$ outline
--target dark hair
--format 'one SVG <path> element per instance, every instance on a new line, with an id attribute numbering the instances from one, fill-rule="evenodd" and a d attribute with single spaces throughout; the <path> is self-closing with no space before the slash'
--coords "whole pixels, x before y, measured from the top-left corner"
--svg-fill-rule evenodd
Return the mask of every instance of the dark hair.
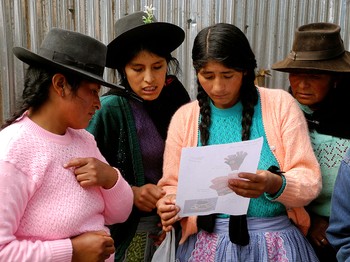
<path id="1" fill-rule="evenodd" d="M 27 110 L 30 108 L 34 111 L 38 110 L 48 99 L 49 93 L 49 88 L 51 84 L 52 78 L 54 74 L 59 73 L 52 70 L 34 66 L 29 66 L 26 72 L 24 80 L 24 89 L 22 94 L 22 98 L 19 102 L 16 110 L 11 117 L 8 118 L 1 127 L 2 129 L 10 125 Z M 71 74 L 63 73 L 71 87 L 73 94 L 75 94 L 82 80 Z"/>
<path id="2" fill-rule="evenodd" d="M 223 23 L 219 23 L 212 26 L 207 27 L 201 30 L 195 38 L 192 53 L 193 66 L 197 73 L 209 62 L 213 61 L 221 63 L 228 68 L 234 69 L 240 72 L 244 72 L 240 94 L 240 100 L 243 106 L 242 119 L 242 140 L 248 140 L 250 136 L 250 129 L 254 112 L 254 107 L 257 103 L 258 95 L 254 82 L 255 76 L 255 69 L 257 65 L 255 57 L 248 40 L 242 31 L 234 25 Z M 199 101 L 201 120 L 199 127 L 202 145 L 206 145 L 209 138 L 208 128 L 210 124 L 210 111 L 209 98 L 197 79 L 198 89 L 197 100 Z"/>
<path id="3" fill-rule="evenodd" d="M 125 66 L 136 56 L 142 51 L 148 51 L 161 57 L 165 59 L 168 65 L 168 69 L 167 74 L 172 74 L 176 75 L 180 72 L 180 68 L 178 60 L 169 53 L 167 53 L 160 49 L 156 47 L 150 42 L 148 43 L 147 41 L 143 43 L 136 43 L 131 46 L 127 48 L 125 48 L 125 52 L 123 52 L 123 56 L 119 57 L 116 57 L 117 61 L 116 64 L 116 68 L 121 79 L 125 79 Z"/>

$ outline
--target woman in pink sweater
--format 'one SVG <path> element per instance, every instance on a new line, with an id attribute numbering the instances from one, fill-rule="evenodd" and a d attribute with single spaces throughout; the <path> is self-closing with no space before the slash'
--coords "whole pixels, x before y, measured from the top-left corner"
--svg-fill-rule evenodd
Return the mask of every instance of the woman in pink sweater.
<path id="1" fill-rule="evenodd" d="M 115 89 L 119 87 L 104 81 L 103 76 L 107 48 L 104 44 L 90 37 L 75 32 L 54 28 L 46 36 L 37 55 L 21 47 L 14 48 L 14 54 L 21 60 L 30 65 L 26 75 L 21 107 L 2 127 L 0 136 L 0 261 L 114 261 L 114 244 L 105 225 L 124 222 L 132 211 L 133 195 L 130 187 L 115 168 L 109 166 L 97 148 L 94 138 L 85 129 L 96 110 L 100 109 L 99 92 L 101 84 Z"/>
<path id="2" fill-rule="evenodd" d="M 256 59 L 243 32 L 233 25 L 221 23 L 202 29 L 195 39 L 192 51 L 192 57 L 198 80 L 198 93 L 197 100 L 180 108 L 174 116 L 169 127 L 164 158 L 163 178 L 158 182 L 166 191 L 166 196 L 159 200 L 157 204 L 158 212 L 161 217 L 164 231 L 169 231 L 174 223 L 179 220 L 181 225 L 181 239 L 176 254 L 177 261 L 317 261 L 315 254 L 303 234 L 287 217 L 291 217 L 300 226 L 304 234 L 307 229 L 309 220 L 303 207 L 317 196 L 321 188 L 320 169 L 312 149 L 305 120 L 301 111 L 292 96 L 282 90 L 271 90 L 254 86 Z M 264 138 L 257 174 L 240 173 L 239 177 L 246 180 L 228 179 L 228 188 L 240 196 L 250 198 L 247 216 L 232 216 L 225 214 L 215 214 L 181 218 L 177 217 L 179 209 L 175 202 L 181 153 L 181 148 L 229 143 L 259 138 Z"/>

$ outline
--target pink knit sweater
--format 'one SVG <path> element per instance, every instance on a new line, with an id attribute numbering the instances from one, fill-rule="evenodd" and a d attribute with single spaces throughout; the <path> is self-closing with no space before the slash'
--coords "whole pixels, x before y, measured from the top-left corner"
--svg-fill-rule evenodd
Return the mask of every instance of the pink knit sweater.
<path id="1" fill-rule="evenodd" d="M 279 201 L 286 206 L 289 215 L 300 227 L 304 233 L 307 229 L 309 225 L 309 218 L 303 207 L 315 198 L 320 192 L 322 185 L 319 165 L 313 151 L 310 141 L 307 125 L 303 114 L 292 96 L 285 91 L 275 89 L 259 88 L 262 108 L 262 112 L 264 127 L 269 145 L 279 163 L 281 169 L 285 172 L 286 186 L 283 192 L 275 201 Z M 176 194 L 178 178 L 178 172 L 180 163 L 181 149 L 185 147 L 192 147 L 197 146 L 199 111 L 198 101 L 193 102 L 185 105 L 176 112 L 169 127 L 164 157 L 163 177 L 158 184 L 164 188 L 168 194 Z M 189 217 L 181 220 L 182 230 L 182 236 L 181 243 L 183 243 L 189 235 L 197 232 L 196 221 L 196 217 Z"/>
<path id="2" fill-rule="evenodd" d="M 130 187 L 121 175 L 113 188 L 106 190 L 100 187 L 92 187 L 85 189 L 81 187 L 71 169 L 66 169 L 62 166 L 74 157 L 94 157 L 105 162 L 105 160 L 98 150 L 93 136 L 84 130 L 68 129 L 65 135 L 61 136 L 46 131 L 24 116 L 18 122 L 14 123 L 0 132 L 0 261 L 72 261 L 72 246 L 70 238 L 81 234 L 85 232 L 102 230 L 109 232 L 105 224 L 124 222 L 130 214 L 133 203 L 133 195 Z M 113 256 L 108 260 L 113 261 Z"/>

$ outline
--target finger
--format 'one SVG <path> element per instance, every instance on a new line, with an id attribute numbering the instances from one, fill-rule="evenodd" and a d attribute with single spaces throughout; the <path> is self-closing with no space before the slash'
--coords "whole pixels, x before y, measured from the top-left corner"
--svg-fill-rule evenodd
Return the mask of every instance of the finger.
<path id="1" fill-rule="evenodd" d="M 176 211 L 177 207 L 175 204 L 170 203 L 164 204 L 159 204 L 159 206 L 157 202 L 157 209 L 159 213 L 165 213 L 172 212 Z"/>
<path id="2" fill-rule="evenodd" d="M 255 174 L 251 173 L 246 173 L 242 172 L 238 174 L 238 176 L 239 178 L 248 180 L 253 181 L 257 181 L 255 180 L 259 177 Z"/>
<path id="3" fill-rule="evenodd" d="M 104 235 L 103 238 L 104 236 L 104 247 L 107 249 L 112 249 L 110 248 L 114 249 L 114 241 L 112 237 L 108 235 Z"/>
<path id="4" fill-rule="evenodd" d="M 85 158 L 74 158 L 69 161 L 69 162 L 64 164 L 65 169 L 66 168 L 75 167 L 80 167 L 87 164 L 87 159 Z"/>
<path id="5" fill-rule="evenodd" d="M 88 181 L 88 177 L 82 174 L 75 174 L 77 181 L 80 183 L 84 181 Z"/>
<path id="6" fill-rule="evenodd" d="M 242 189 L 250 189 L 251 182 L 245 181 L 246 180 L 234 179 L 230 179 L 228 182 L 228 186 L 233 188 Z"/>
<path id="7" fill-rule="evenodd" d="M 173 218 L 167 221 L 168 225 L 172 225 L 176 223 L 176 222 L 180 220 L 180 217 L 177 215 L 176 214 Z"/>
<path id="8" fill-rule="evenodd" d="M 230 186 L 230 190 L 231 189 L 238 195 L 245 197 L 251 198 L 255 198 L 259 197 L 262 193 L 261 191 L 254 189 L 249 188 L 249 186 L 245 186 L 245 188 L 240 187 Z"/>
<path id="9" fill-rule="evenodd" d="M 108 246 L 110 247 L 105 247 L 104 252 L 104 253 L 109 255 L 114 253 L 115 251 L 115 250 L 114 246 Z"/>
<path id="10" fill-rule="evenodd" d="M 79 184 L 83 187 L 93 186 L 97 184 L 97 181 L 95 177 L 91 176 L 88 175 L 84 173 L 85 174 L 75 174 L 76 176 L 76 178 Z"/>
<path id="11" fill-rule="evenodd" d="M 315 242 L 317 246 L 321 247 L 322 245 L 321 240 L 317 239 Z"/>
<path id="12" fill-rule="evenodd" d="M 171 212 L 163 213 L 161 216 L 162 224 L 164 225 L 163 221 L 164 222 L 167 224 L 171 223 L 171 224 L 177 221 L 178 217 L 177 213 L 178 212 L 175 211 Z"/>
<path id="13" fill-rule="evenodd" d="M 95 233 L 95 234 L 104 236 L 112 238 L 110 236 L 110 234 L 103 230 L 98 230 L 100 231 L 95 231 L 91 233 Z"/>
<path id="14" fill-rule="evenodd" d="M 161 188 L 161 189 L 158 193 L 156 197 L 157 197 L 157 201 L 158 200 L 166 195 L 166 191 L 165 190 Z"/>
<path id="15" fill-rule="evenodd" d="M 163 193 L 167 192 L 160 186 L 156 186 L 158 191 L 158 192 Z"/>
<path id="16" fill-rule="evenodd" d="M 171 203 L 175 204 L 176 202 L 176 194 L 168 194 L 170 195 L 166 195 L 163 199 L 167 200 L 166 201 L 166 203 Z"/>
<path id="17" fill-rule="evenodd" d="M 177 215 L 175 214 L 178 212 L 175 205 L 165 205 L 167 206 L 162 206 L 157 208 L 157 212 L 160 217 L 164 219 L 165 217 L 165 219 L 171 216 Z"/>
<path id="18" fill-rule="evenodd" d="M 319 240 L 321 246 L 326 246 L 328 243 L 327 239 L 325 237 Z"/>
<path id="19" fill-rule="evenodd" d="M 149 203 L 154 204 L 152 203 L 156 204 L 157 200 L 157 199 L 150 195 L 148 195 L 143 193 L 141 194 L 136 194 L 135 197 L 135 201 L 136 201 L 144 205 L 149 205 Z"/>
<path id="20" fill-rule="evenodd" d="M 150 190 L 146 191 L 143 191 L 146 195 L 151 197 L 151 198 L 156 200 L 157 201 L 161 198 L 166 194 L 165 190 L 160 187 L 156 186 L 154 187 L 148 189 Z"/>
<path id="21" fill-rule="evenodd" d="M 165 217 L 161 218 L 161 223 L 162 221 L 163 226 L 171 226 L 175 223 L 180 220 L 179 216 L 176 214 L 168 217 Z"/>
<path id="22" fill-rule="evenodd" d="M 168 226 L 164 226 L 162 227 L 163 231 L 168 232 L 172 230 L 172 226 L 170 225 Z"/>
<path id="23" fill-rule="evenodd" d="M 156 202 L 157 204 L 158 199 L 154 198 L 154 197 L 141 194 L 142 195 L 135 195 L 135 199 L 134 197 L 135 204 L 140 206 L 140 207 L 144 206 L 145 208 L 149 208 L 154 209 L 156 206 Z"/>
<path id="24" fill-rule="evenodd" d="M 145 202 L 149 202 L 151 205 L 155 207 L 157 202 L 161 197 L 159 194 L 159 196 L 157 195 L 158 196 L 154 195 L 150 195 L 146 196 L 141 196 L 144 197 L 145 201 Z"/>
<path id="25" fill-rule="evenodd" d="M 96 184 L 89 180 L 85 180 L 80 182 L 79 183 L 82 188 L 87 188 L 95 185 Z"/>
<path id="26" fill-rule="evenodd" d="M 152 204 L 154 206 L 161 197 L 160 189 L 158 193 L 158 188 L 154 187 L 156 188 L 150 189 L 149 187 L 147 188 L 139 188 L 139 189 L 134 191 L 134 194 L 136 201 L 140 202 L 142 204 L 147 204 L 148 202 Z"/>

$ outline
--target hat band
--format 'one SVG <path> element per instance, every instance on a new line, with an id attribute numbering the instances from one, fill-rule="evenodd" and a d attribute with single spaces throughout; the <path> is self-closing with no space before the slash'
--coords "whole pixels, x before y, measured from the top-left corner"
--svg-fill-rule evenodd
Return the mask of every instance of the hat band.
<path id="1" fill-rule="evenodd" d="M 305 61 L 324 60 L 331 59 L 336 57 L 340 55 L 345 52 L 343 45 L 342 45 L 338 47 L 338 48 L 320 51 L 299 51 L 301 52 L 291 50 L 288 56 L 288 58 L 289 58 L 295 61 Z"/>
<path id="2" fill-rule="evenodd" d="M 49 50 L 44 48 L 40 48 L 39 54 L 43 56 L 48 59 L 50 59 L 53 61 L 66 65 L 73 66 L 75 67 L 94 74 L 100 76 L 102 76 L 104 71 L 104 67 L 94 64 L 84 63 L 76 60 L 72 57 L 66 54 L 61 53 L 56 51 Z"/>

